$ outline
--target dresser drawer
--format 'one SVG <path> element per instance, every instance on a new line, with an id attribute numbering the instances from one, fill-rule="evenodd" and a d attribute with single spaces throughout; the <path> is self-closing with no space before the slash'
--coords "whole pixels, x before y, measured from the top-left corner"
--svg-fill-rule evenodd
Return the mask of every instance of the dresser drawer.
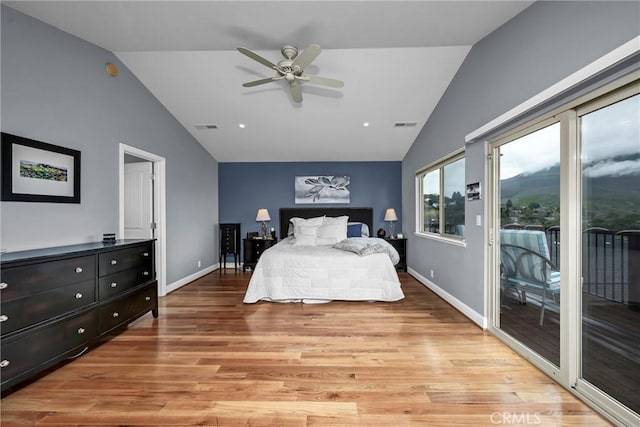
<path id="1" fill-rule="evenodd" d="M 54 364 L 57 360 L 61 360 L 60 356 L 68 357 L 73 355 L 68 353 L 76 349 L 80 350 L 97 336 L 96 309 L 61 322 L 50 325 L 22 335 L 16 338 L 3 341 L 0 353 L 0 372 L 2 380 L 2 389 Z"/>
<path id="2" fill-rule="evenodd" d="M 98 266 L 99 276 L 104 276 L 139 266 L 146 266 L 151 272 L 152 262 L 152 246 L 149 244 L 126 249 L 118 250 L 105 253 L 99 254 L 98 259 Z"/>
<path id="3" fill-rule="evenodd" d="M 115 296 L 132 288 L 152 279 L 152 269 L 144 265 L 139 267 L 132 269 L 100 277 L 99 281 L 98 291 L 100 302 Z"/>
<path id="4" fill-rule="evenodd" d="M 149 310 L 157 308 L 157 282 L 155 281 L 137 290 L 99 308 L 99 334 L 102 334 L 122 325 L 126 325 Z"/>
<path id="5" fill-rule="evenodd" d="M 96 301 L 94 280 L 90 280 L 43 292 L 27 297 L 12 300 L 2 303 L 1 307 L 0 327 L 3 335 L 21 328 L 80 309 Z"/>
<path id="6" fill-rule="evenodd" d="M 95 256 L 90 256 L 79 257 L 33 264 L 25 266 L 4 268 L 0 271 L 3 287 L 0 291 L 1 299 L 4 302 L 12 299 L 19 298 L 71 284 L 94 279 L 95 275 Z"/>
<path id="7" fill-rule="evenodd" d="M 130 317 L 132 317 L 132 321 L 136 318 L 153 309 L 157 309 L 157 283 L 155 280 L 154 282 L 144 287 L 132 294 L 128 301 Z"/>

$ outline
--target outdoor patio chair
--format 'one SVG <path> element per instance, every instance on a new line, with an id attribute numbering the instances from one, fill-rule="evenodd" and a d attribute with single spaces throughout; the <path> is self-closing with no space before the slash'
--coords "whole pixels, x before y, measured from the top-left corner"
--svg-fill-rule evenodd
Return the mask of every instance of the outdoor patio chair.
<path id="1" fill-rule="evenodd" d="M 539 323 L 542 327 L 544 320 L 544 313 L 547 296 L 551 296 L 555 300 L 560 291 L 560 271 L 549 258 L 549 250 L 546 240 L 546 236 L 543 231 L 527 230 L 501 229 L 500 233 L 501 237 L 501 273 L 506 277 L 506 284 L 515 290 L 522 304 L 527 304 L 527 292 L 531 291 L 541 296 L 541 307 Z"/>

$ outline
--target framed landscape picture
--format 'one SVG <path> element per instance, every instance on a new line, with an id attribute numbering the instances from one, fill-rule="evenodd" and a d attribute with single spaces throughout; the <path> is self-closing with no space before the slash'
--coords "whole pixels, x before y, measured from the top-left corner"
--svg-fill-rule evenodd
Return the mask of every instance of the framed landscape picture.
<path id="1" fill-rule="evenodd" d="M 2 201 L 43 202 L 66 203 L 80 203 L 80 151 L 54 145 L 2 132 L 1 138 L 2 150 Z"/>

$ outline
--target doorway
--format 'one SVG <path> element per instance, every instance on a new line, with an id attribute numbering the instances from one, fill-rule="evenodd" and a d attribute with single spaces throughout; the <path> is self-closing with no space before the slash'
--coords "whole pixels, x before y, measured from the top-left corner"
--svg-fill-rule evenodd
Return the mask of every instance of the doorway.
<path id="1" fill-rule="evenodd" d="M 159 296 L 165 296 L 167 292 L 166 271 L 166 185 L 165 177 L 166 162 L 164 158 L 128 145 L 119 143 L 119 235 L 123 238 L 156 238 L 155 262 Z M 141 206 L 127 208 L 127 203 L 131 204 L 136 197 L 131 194 L 132 188 L 141 194 L 147 194 L 149 206 L 147 211 Z M 134 175 L 130 175 L 129 181 L 140 180 L 138 189 L 135 189 L 136 185 L 127 185 L 127 170 L 132 170 Z M 148 180 L 149 188 L 144 189 L 143 173 L 150 174 L 154 181 Z M 137 212 L 138 218 L 132 218 L 132 212 Z M 140 164 L 140 168 L 125 165 Z M 142 226 L 144 222 L 148 222 L 148 229 Z M 144 218 L 153 218 L 152 222 Z M 137 173 L 135 169 L 142 169 Z"/>
<path id="2" fill-rule="evenodd" d="M 155 238 L 155 218 L 153 206 L 153 190 L 154 184 L 153 163 L 149 161 L 125 154 L 124 177 L 124 233 L 123 237 L 126 239 L 148 239 Z"/>

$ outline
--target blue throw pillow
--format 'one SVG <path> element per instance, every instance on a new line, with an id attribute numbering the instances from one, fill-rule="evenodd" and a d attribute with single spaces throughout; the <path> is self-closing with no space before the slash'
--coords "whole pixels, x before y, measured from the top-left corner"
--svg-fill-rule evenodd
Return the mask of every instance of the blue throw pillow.
<path id="1" fill-rule="evenodd" d="M 347 233 L 347 237 L 361 237 L 362 235 L 362 224 L 358 223 L 354 223 L 356 224 L 349 224 L 348 226 Z"/>

